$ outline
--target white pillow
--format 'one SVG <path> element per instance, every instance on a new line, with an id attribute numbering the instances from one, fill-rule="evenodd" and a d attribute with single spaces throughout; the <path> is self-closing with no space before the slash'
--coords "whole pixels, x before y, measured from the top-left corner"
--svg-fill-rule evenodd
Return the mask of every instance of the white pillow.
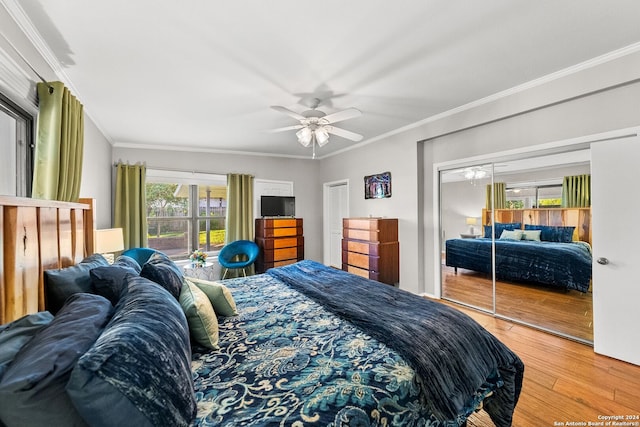
<path id="1" fill-rule="evenodd" d="M 541 241 L 540 234 L 541 236 L 541 230 L 524 230 L 522 238 L 522 240 L 535 241 Z"/>
<path id="2" fill-rule="evenodd" d="M 500 235 L 499 239 L 504 240 L 521 240 L 523 235 L 523 231 L 521 230 L 503 230 L 502 234 Z"/>

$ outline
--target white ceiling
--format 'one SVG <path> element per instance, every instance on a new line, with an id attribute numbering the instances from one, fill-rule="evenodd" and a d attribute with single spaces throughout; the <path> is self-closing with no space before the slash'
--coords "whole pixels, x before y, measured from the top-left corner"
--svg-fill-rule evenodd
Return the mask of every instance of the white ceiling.
<path id="1" fill-rule="evenodd" d="M 366 143 L 430 117 L 624 47 L 640 42 L 640 0 L 348 0 L 307 1 L 303 0 L 197 0 L 183 1 L 133 0 L 1 0 L 23 10 L 56 60 L 60 77 L 82 101 L 88 114 L 115 146 L 161 148 L 200 151 L 223 150 L 309 157 L 311 149 L 298 145 L 294 131 L 272 134 L 265 130 L 296 124 L 295 120 L 268 107 L 278 104 L 300 113 L 312 97 L 323 99 L 320 109 L 328 114 L 352 106 L 362 111 L 362 116 L 342 122 L 338 126 L 363 135 Z M 317 150 L 320 157 L 357 144 L 333 135 L 328 145 Z"/>

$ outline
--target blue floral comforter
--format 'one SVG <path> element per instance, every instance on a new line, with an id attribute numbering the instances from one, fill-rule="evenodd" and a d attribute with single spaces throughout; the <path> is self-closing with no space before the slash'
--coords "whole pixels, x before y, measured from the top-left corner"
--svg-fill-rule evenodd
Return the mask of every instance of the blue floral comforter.
<path id="1" fill-rule="evenodd" d="M 286 275 L 279 278 L 274 273 L 225 281 L 235 300 L 240 314 L 236 317 L 220 318 L 220 351 L 194 348 L 192 363 L 199 412 L 194 425 L 205 426 L 269 425 L 296 426 L 390 426 L 462 426 L 477 403 L 491 394 L 485 401 L 485 408 L 492 407 L 491 399 L 504 390 L 511 396 L 511 406 L 496 398 L 492 406 L 500 406 L 495 419 L 497 425 L 509 425 L 521 384 L 522 366 L 517 356 L 513 355 L 520 383 L 515 384 L 512 377 L 505 384 L 497 372 L 493 387 L 483 383 L 469 396 L 449 396 L 454 402 L 473 402 L 473 408 L 468 406 L 458 414 L 445 419 L 433 408 L 438 406 L 425 391 L 425 386 L 446 389 L 445 384 L 438 384 L 438 378 L 450 378 L 450 370 L 477 356 L 474 348 L 468 348 L 473 357 L 460 354 L 460 359 L 433 368 L 429 378 L 424 378 L 425 371 L 383 339 L 372 338 L 380 334 L 359 325 L 356 316 L 339 314 L 317 298 L 305 294 L 286 283 L 304 270 L 317 269 L 316 279 L 333 281 L 334 273 L 317 263 L 303 261 L 293 267 L 269 270 Z M 466 334 L 448 317 L 438 328 L 457 331 L 462 337 Z M 450 356 L 445 344 L 438 341 L 431 352 Z M 340 280 L 354 276 L 335 270 L 335 276 Z M 473 347 L 471 335 L 460 341 Z M 411 295 L 419 305 L 425 299 Z M 387 285 L 381 285 L 380 289 L 399 290 Z M 492 355 L 482 355 L 496 363 Z M 374 293 L 366 297 L 376 299 Z"/>

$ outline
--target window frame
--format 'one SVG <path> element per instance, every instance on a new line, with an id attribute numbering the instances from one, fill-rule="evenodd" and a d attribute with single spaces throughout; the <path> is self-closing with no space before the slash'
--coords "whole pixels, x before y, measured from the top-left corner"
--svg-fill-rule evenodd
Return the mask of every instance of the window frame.
<path id="1" fill-rule="evenodd" d="M 188 236 L 187 247 L 187 252 L 184 257 L 180 256 L 172 256 L 177 260 L 187 259 L 190 253 L 197 249 L 201 249 L 199 241 L 200 225 L 200 221 L 215 220 L 223 219 L 226 224 L 226 209 L 224 217 L 200 215 L 198 187 L 204 185 L 222 185 L 222 181 L 226 187 L 226 175 L 205 173 L 187 172 L 171 170 L 151 169 L 147 168 L 147 184 L 153 183 L 176 184 L 188 187 L 188 198 L 187 205 L 188 214 L 184 216 L 146 217 L 148 222 L 150 220 L 174 222 L 175 221 L 188 221 L 188 227 L 186 231 Z M 204 247 L 205 251 L 208 255 L 213 256 L 217 255 L 220 249 L 213 249 Z"/>
<path id="2" fill-rule="evenodd" d="M 12 101 L 4 94 L 0 93 L 0 111 L 6 114 L 10 117 L 16 120 L 16 163 L 15 167 L 16 179 L 16 183 L 15 196 L 22 197 L 31 197 L 34 164 L 33 166 L 35 143 L 34 139 L 35 131 L 35 117 Z"/>

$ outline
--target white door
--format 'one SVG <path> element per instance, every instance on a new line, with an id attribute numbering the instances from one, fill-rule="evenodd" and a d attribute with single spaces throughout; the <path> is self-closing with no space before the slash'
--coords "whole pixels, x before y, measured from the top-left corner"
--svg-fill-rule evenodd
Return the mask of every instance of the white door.
<path id="1" fill-rule="evenodd" d="M 636 136 L 610 141 L 596 142 L 591 145 L 592 201 L 593 286 L 594 346 L 595 352 L 640 365 L 640 327 L 637 314 L 640 307 L 640 279 L 638 267 L 640 260 L 640 248 L 637 230 L 639 225 L 640 205 L 640 194 L 637 183 L 640 170 L 640 137 Z"/>
<path id="2" fill-rule="evenodd" d="M 325 264 L 338 268 L 342 268 L 342 219 L 348 216 L 348 182 L 340 182 L 333 184 L 327 185 L 326 190 L 327 192 L 325 212 L 325 243 L 329 247 L 325 251 Z"/>

